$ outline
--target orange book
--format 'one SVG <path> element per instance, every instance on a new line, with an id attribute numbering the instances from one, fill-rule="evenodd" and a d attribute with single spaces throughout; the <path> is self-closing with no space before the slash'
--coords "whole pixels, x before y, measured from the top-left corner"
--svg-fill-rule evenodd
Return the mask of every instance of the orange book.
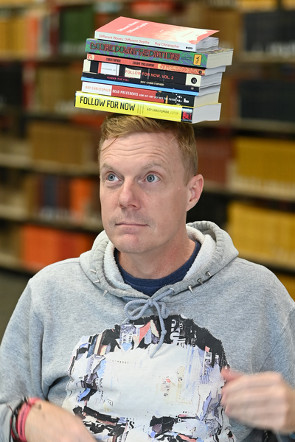
<path id="1" fill-rule="evenodd" d="M 21 233 L 21 259 L 24 265 L 29 268 L 34 270 L 38 270 L 41 268 L 58 260 L 57 247 L 58 249 L 58 230 L 48 227 L 28 224 L 23 226 Z"/>
<path id="2" fill-rule="evenodd" d="M 70 183 L 70 212 L 74 220 L 80 222 L 86 217 L 89 212 L 91 206 L 91 202 L 94 189 L 94 185 L 99 185 L 97 180 L 97 184 L 95 182 L 93 179 L 81 178 L 73 178 Z"/>

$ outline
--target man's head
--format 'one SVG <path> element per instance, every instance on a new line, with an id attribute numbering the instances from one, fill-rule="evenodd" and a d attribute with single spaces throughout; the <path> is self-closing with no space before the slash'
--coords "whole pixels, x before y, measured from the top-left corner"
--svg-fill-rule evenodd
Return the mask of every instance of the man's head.
<path id="1" fill-rule="evenodd" d="M 134 133 L 153 133 L 170 132 L 175 138 L 179 147 L 180 152 L 185 171 L 185 180 L 186 182 L 193 176 L 197 174 L 198 166 L 198 158 L 196 146 L 196 141 L 193 126 L 187 123 L 183 123 L 164 120 L 160 120 L 143 117 L 118 114 L 111 114 L 103 121 L 101 128 L 101 132 L 98 150 L 98 158 L 100 162 L 100 155 L 102 146 L 106 140 L 121 137 Z"/>
<path id="2" fill-rule="evenodd" d="M 99 150 L 101 215 L 104 228 L 108 236 L 118 250 L 121 265 L 134 276 L 139 275 L 139 271 L 133 272 L 135 264 L 141 269 L 149 263 L 155 263 L 155 268 L 149 273 L 154 274 L 160 264 L 165 263 L 167 271 L 171 272 L 182 265 L 190 255 L 193 244 L 186 233 L 186 214 L 196 203 L 201 195 L 204 178 L 196 173 L 197 164 L 196 145 L 192 127 L 183 123 L 174 123 L 138 117 L 118 115 L 107 118 L 103 126 Z"/>

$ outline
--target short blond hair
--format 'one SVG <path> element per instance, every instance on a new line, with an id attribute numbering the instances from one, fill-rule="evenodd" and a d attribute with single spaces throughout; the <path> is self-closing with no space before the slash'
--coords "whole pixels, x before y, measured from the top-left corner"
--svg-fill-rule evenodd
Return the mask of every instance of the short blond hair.
<path id="1" fill-rule="evenodd" d="M 165 120 L 160 120 L 138 116 L 118 114 L 110 114 L 103 122 L 100 129 L 100 137 L 98 149 L 98 160 L 99 162 L 102 145 L 106 140 L 115 138 L 123 137 L 135 133 L 157 133 L 170 132 L 175 138 L 178 144 L 180 151 L 185 171 L 185 178 L 187 183 L 191 177 L 197 174 L 198 168 L 198 158 L 196 146 L 196 140 L 193 126 L 188 123 L 176 122 Z"/>

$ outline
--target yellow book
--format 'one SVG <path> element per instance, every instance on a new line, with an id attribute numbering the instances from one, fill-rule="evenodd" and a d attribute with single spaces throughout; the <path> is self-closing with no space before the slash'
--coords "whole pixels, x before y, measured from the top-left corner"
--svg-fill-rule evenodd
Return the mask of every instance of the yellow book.
<path id="1" fill-rule="evenodd" d="M 127 99 L 119 97 L 110 97 L 102 95 L 88 93 L 80 91 L 77 91 L 75 95 L 75 107 L 106 112 L 111 112 L 143 116 L 153 118 L 163 119 L 181 122 L 182 121 L 192 123 L 196 123 L 202 121 L 219 121 L 221 104 L 220 103 L 204 105 L 199 107 L 191 108 L 180 106 L 156 103 L 147 101 Z"/>

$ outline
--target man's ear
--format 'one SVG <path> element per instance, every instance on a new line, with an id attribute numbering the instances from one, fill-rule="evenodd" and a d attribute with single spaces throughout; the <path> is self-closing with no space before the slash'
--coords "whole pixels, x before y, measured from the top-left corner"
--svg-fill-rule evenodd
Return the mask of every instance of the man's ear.
<path id="1" fill-rule="evenodd" d="M 188 211 L 197 204 L 202 192 L 204 183 L 204 179 L 202 175 L 201 174 L 197 174 L 190 179 L 188 184 L 187 186 L 188 192 L 187 211 Z"/>

